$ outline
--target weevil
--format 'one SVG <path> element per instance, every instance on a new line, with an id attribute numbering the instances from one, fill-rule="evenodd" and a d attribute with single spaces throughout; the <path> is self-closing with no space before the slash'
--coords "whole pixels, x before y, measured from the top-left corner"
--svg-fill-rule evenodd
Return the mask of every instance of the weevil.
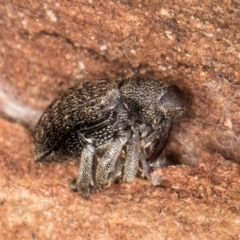
<path id="1" fill-rule="evenodd" d="M 37 162 L 52 161 L 58 161 L 75 160 L 79 162 L 79 167 L 74 185 L 75 190 L 84 198 L 89 198 L 94 190 L 110 184 L 118 179 L 128 183 L 132 182 L 139 172 L 155 186 L 160 185 L 162 178 L 152 178 L 150 173 L 154 170 L 162 167 L 165 161 L 164 150 L 170 131 L 172 125 L 175 119 L 182 115 L 185 110 L 185 100 L 180 89 L 174 85 L 169 84 L 163 81 L 159 81 L 151 79 L 135 79 L 113 80 L 101 79 L 101 80 L 85 82 L 71 88 L 56 98 L 47 108 L 42 115 L 36 126 L 35 133 L 35 157 Z"/>

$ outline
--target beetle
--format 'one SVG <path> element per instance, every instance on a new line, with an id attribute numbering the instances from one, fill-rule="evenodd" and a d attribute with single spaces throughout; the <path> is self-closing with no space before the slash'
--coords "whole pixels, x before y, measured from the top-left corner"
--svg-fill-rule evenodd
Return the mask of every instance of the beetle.
<path id="1" fill-rule="evenodd" d="M 152 178 L 150 174 L 153 170 L 163 167 L 165 161 L 164 150 L 170 131 L 172 124 L 176 118 L 182 115 L 185 110 L 185 100 L 180 89 L 174 85 L 161 81 L 150 79 L 138 79 L 132 78 L 130 79 L 110 80 L 102 79 L 95 81 L 84 82 L 69 89 L 54 100 L 46 109 L 37 123 L 34 136 L 35 138 L 35 162 L 76 160 L 79 161 L 79 167 L 73 188 L 84 198 L 88 199 L 94 190 L 110 184 L 117 179 L 129 183 L 133 181 L 140 170 L 141 176 L 147 178 L 153 186 L 161 185 L 161 178 Z"/>

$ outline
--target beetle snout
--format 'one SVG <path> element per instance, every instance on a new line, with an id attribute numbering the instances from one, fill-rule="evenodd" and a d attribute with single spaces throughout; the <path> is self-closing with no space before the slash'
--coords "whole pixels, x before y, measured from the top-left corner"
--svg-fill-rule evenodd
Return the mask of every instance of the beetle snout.
<path id="1" fill-rule="evenodd" d="M 178 87 L 174 86 L 170 86 L 166 91 L 161 97 L 159 101 L 161 109 L 162 108 L 163 108 L 165 113 L 167 113 L 167 115 L 170 115 L 175 118 L 181 115 L 185 111 L 186 101 L 186 100 L 183 93 Z"/>

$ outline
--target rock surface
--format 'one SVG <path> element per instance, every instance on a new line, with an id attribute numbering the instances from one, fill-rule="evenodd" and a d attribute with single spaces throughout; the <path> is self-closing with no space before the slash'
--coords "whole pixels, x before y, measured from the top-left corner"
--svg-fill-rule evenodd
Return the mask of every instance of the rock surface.
<path id="1" fill-rule="evenodd" d="M 6 120 L 0 120 L 0 162 L 2 169 L 0 177 L 0 212 L 2 217 L 0 221 L 0 238 L 7 239 L 101 239 L 233 239 L 239 239 L 240 173 L 239 166 L 224 159 L 240 163 L 240 79 L 239 75 L 240 63 L 240 5 L 238 1 L 177 1 L 130 0 L 108 1 L 83 0 L 75 1 L 59 0 L 33 1 L 0 0 L 0 116 Z M 173 184 L 164 189 L 151 187 L 147 182 L 138 179 L 131 185 L 115 185 L 94 195 L 89 201 L 83 200 L 70 190 L 69 185 L 75 174 L 78 165 L 73 163 L 40 166 L 33 164 L 33 146 L 32 131 L 41 113 L 58 94 L 77 83 L 102 78 L 118 78 L 120 77 L 150 77 L 172 82 L 184 90 L 188 99 L 188 111 L 182 120 L 175 124 L 167 148 L 167 155 L 171 160 L 194 166 L 194 168 L 183 166 L 170 167 L 159 172 Z"/>
<path id="2" fill-rule="evenodd" d="M 114 185 L 95 194 L 89 200 L 85 200 L 70 190 L 70 182 L 74 177 L 78 167 L 73 163 L 54 165 L 38 165 L 33 163 L 33 140 L 30 133 L 19 125 L 0 120 L 0 164 L 1 168 L 0 183 L 1 188 L 0 195 L 0 211 L 1 215 L 0 226 L 0 239 L 132 239 L 240 239 L 239 229 L 240 215 L 240 193 L 239 189 L 240 183 L 240 166 L 224 160 L 218 154 L 211 156 L 207 155 L 193 168 L 186 166 L 175 166 L 166 168 L 156 174 L 160 174 L 170 183 L 164 188 L 151 187 L 146 180 L 137 179 L 131 184 L 120 184 Z"/>

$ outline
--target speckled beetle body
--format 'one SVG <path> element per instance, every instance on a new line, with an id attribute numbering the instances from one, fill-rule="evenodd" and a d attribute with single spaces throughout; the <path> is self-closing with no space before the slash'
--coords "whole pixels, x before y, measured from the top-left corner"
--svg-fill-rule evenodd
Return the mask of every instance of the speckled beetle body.
<path id="1" fill-rule="evenodd" d="M 79 160 L 80 164 L 76 180 L 76 189 L 82 197 L 89 198 L 92 192 L 92 190 L 108 184 L 119 178 L 126 182 L 132 182 L 140 169 L 143 176 L 147 178 L 153 185 L 160 185 L 161 179 L 152 179 L 150 174 L 152 170 L 159 168 L 163 165 L 164 157 L 164 149 L 173 121 L 184 112 L 185 104 L 180 91 L 177 87 L 166 83 L 149 79 L 144 80 L 140 79 L 127 79 L 125 80 L 102 80 L 86 82 L 71 88 L 54 100 L 45 111 L 41 117 L 36 127 L 35 134 L 35 153 L 37 162 L 43 161 L 51 156 L 52 161 Z M 119 160 L 123 150 L 125 153 L 125 161 Z"/>

